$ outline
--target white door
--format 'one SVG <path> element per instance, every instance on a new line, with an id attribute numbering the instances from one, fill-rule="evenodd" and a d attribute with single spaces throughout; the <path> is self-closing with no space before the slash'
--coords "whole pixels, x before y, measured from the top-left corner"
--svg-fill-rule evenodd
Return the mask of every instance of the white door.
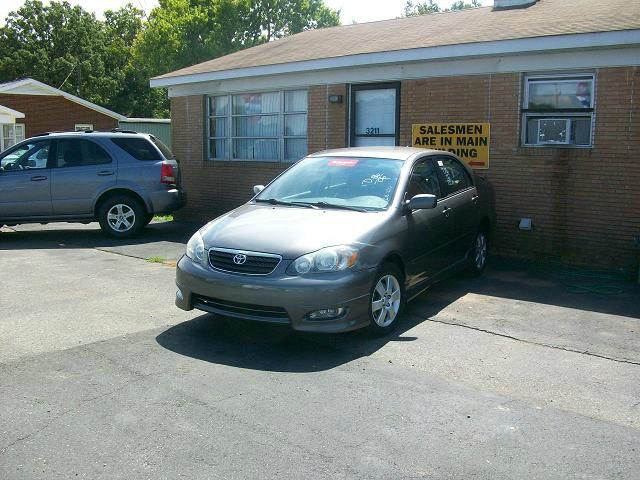
<path id="1" fill-rule="evenodd" d="M 352 86 L 351 105 L 351 129 L 351 146 L 394 146 L 398 144 L 399 89 L 398 84 L 382 84 L 378 85 L 364 85 Z"/>

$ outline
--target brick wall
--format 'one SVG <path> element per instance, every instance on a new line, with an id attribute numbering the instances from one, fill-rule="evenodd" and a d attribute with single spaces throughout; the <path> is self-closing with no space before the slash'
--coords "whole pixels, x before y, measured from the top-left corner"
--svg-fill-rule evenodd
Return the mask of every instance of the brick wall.
<path id="1" fill-rule="evenodd" d="M 411 127 L 412 123 L 447 122 L 491 122 L 490 169 L 480 173 L 489 178 L 495 189 L 498 221 L 494 246 L 501 252 L 531 257 L 554 257 L 565 261 L 632 268 L 637 264 L 632 237 L 640 235 L 640 165 L 635 158 L 640 148 L 640 70 L 636 68 L 609 68 L 596 70 L 596 105 L 594 145 L 591 149 L 520 147 L 520 105 L 521 76 L 517 74 L 482 75 L 469 77 L 421 79 L 402 82 L 401 106 L 401 144 L 411 144 Z M 517 228 L 521 217 L 533 218 L 534 231 L 522 232 Z"/>
<path id="2" fill-rule="evenodd" d="M 531 257 L 554 257 L 571 262 L 635 268 L 637 259 L 632 237 L 640 235 L 640 163 L 637 158 L 640 147 L 640 68 L 620 68 L 596 69 L 596 105 L 594 147 L 589 149 L 520 147 L 520 74 L 500 74 L 402 81 L 401 90 L 400 145 L 411 145 L 411 124 L 435 122 L 491 122 L 490 170 L 480 172 L 491 181 L 495 189 L 498 220 L 494 247 L 500 252 Z M 252 196 L 252 185 L 266 183 L 285 168 L 287 164 L 268 162 L 221 162 L 204 160 L 204 101 L 203 96 L 172 98 L 172 124 L 175 153 L 183 161 L 183 178 L 189 193 L 188 206 L 179 214 L 180 218 L 208 220 L 243 203 Z M 347 133 L 347 85 L 311 86 L 309 93 L 308 139 L 310 152 L 346 146 Z M 533 232 L 523 232 L 517 228 L 520 217 L 531 217 L 534 223 Z M 343 104 L 328 104 L 330 94 L 343 95 Z"/>
<path id="3" fill-rule="evenodd" d="M 110 117 L 71 101 L 61 96 L 27 95 L 18 95 L 0 94 L 0 105 L 16 110 L 25 114 L 25 119 L 18 119 L 16 123 L 24 123 L 26 137 L 49 131 L 75 130 L 75 124 L 92 124 L 95 130 L 108 130 L 118 127 L 118 121 Z"/>

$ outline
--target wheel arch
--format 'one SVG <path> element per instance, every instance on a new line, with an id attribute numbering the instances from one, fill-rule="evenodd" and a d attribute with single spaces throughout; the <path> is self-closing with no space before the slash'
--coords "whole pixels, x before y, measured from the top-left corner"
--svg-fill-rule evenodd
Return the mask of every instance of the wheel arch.
<path id="1" fill-rule="evenodd" d="M 126 188 L 114 188 L 103 192 L 99 195 L 94 203 L 94 215 L 97 217 L 100 208 L 105 201 L 114 196 L 121 195 L 125 195 L 134 198 L 142 204 L 148 214 L 151 210 L 148 204 L 142 196 L 133 190 Z"/>

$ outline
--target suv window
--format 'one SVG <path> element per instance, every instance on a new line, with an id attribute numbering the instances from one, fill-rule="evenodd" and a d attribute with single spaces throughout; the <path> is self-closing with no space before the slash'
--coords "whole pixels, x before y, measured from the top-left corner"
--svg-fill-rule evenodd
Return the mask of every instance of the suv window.
<path id="1" fill-rule="evenodd" d="M 56 161 L 55 163 L 57 167 L 91 166 L 92 165 L 107 164 L 113 162 L 110 156 L 104 149 L 94 142 L 89 140 L 69 139 L 57 140 Z"/>
<path id="2" fill-rule="evenodd" d="M 463 190 L 472 186 L 472 182 L 470 177 L 464 166 L 457 160 L 451 157 L 446 157 L 442 156 L 435 159 L 436 164 L 441 174 L 443 181 L 443 192 L 445 196 L 450 195 L 459 191 Z"/>
<path id="3" fill-rule="evenodd" d="M 139 138 L 125 137 L 123 138 L 111 138 L 111 141 L 137 160 L 147 160 L 152 161 L 163 160 L 155 147 L 145 138 Z"/>
<path id="4" fill-rule="evenodd" d="M 0 168 L 5 171 L 11 171 L 37 169 L 43 169 L 47 167 L 47 163 L 49 152 L 50 141 L 42 141 L 38 142 L 32 142 L 21 145 L 0 159 Z"/>
<path id="5" fill-rule="evenodd" d="M 442 193 L 437 172 L 431 160 L 429 159 L 425 159 L 414 166 L 409 182 L 407 190 L 407 200 L 418 194 L 430 194 L 434 195 L 438 198 L 442 198 Z"/>
<path id="6" fill-rule="evenodd" d="M 153 142 L 160 150 L 167 160 L 174 160 L 175 158 L 172 151 L 160 140 L 154 136 L 150 136 L 150 137 Z"/>

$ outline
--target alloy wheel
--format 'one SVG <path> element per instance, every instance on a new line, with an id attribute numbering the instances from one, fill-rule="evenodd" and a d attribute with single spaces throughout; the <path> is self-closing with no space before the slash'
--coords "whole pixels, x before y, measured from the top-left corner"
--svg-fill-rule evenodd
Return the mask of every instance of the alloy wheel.
<path id="1" fill-rule="evenodd" d="M 399 281 L 392 275 L 388 274 L 381 277 L 378 281 L 373 292 L 371 303 L 371 309 L 374 321 L 379 327 L 386 327 L 395 321 L 401 306 L 401 291 Z"/>
<path id="2" fill-rule="evenodd" d="M 134 226 L 136 219 L 134 210 L 130 206 L 120 203 L 112 206 L 107 213 L 107 218 L 109 225 L 114 231 L 121 232 L 126 232 Z"/>
<path id="3" fill-rule="evenodd" d="M 485 264 L 487 257 L 487 240 L 486 236 L 484 232 L 479 232 L 476 238 L 475 247 L 475 265 L 477 270 L 482 270 Z"/>

